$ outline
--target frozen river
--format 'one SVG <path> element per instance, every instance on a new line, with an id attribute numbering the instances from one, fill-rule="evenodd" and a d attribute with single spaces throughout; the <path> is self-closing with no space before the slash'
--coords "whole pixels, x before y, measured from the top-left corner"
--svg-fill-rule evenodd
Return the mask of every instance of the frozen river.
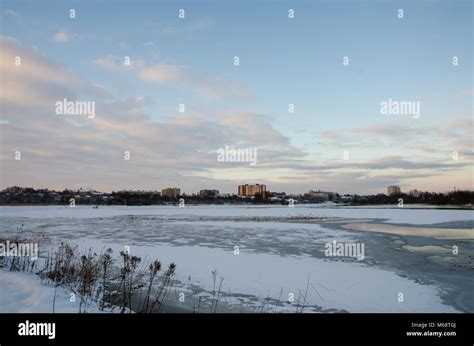
<path id="1" fill-rule="evenodd" d="M 174 206 L 101 206 L 97 209 L 93 209 L 89 206 L 76 206 L 72 208 L 68 206 L 45 206 L 23 207 L 10 207 L 6 206 L 0 207 L 1 215 L 5 217 L 57 218 L 88 218 L 107 217 L 125 215 L 149 215 L 182 217 L 187 216 L 283 216 L 310 215 L 326 217 L 363 218 L 374 218 L 387 219 L 388 222 L 397 223 L 420 224 L 431 224 L 463 220 L 474 220 L 474 214 L 473 210 L 441 209 L 424 209 L 394 208 L 389 209 L 372 207 L 364 208 L 331 207 L 319 204 L 320 205 L 295 205 L 294 209 L 287 206 L 245 206 L 210 205 L 188 206 L 181 208 Z"/>
<path id="2" fill-rule="evenodd" d="M 454 312 L 459 310 L 442 298 L 445 288 L 442 283 L 421 281 L 395 267 L 380 265 L 378 260 L 387 250 L 380 246 L 391 236 L 343 230 L 339 227 L 312 222 L 272 221 L 271 217 L 304 216 L 380 219 L 393 224 L 433 224 L 472 220 L 474 212 L 467 210 L 340 208 L 301 205 L 294 208 L 283 206 L 186 206 L 182 208 L 175 206 L 128 207 L 118 206 L 93 208 L 89 206 L 64 207 L 58 206 L 40 207 L 1 207 L 0 234 L 12 234 L 18 232 L 32 233 L 77 244 L 84 250 L 91 248 L 99 252 L 110 246 L 116 254 L 126 246 L 130 247 L 131 253 L 148 259 L 158 259 L 164 264 L 175 262 L 178 266 L 176 289 L 185 294 L 193 303 L 198 295 L 208 296 L 213 289 L 212 270 L 223 278 L 223 299 L 234 309 L 239 306 L 257 308 L 269 300 L 277 311 L 295 312 L 297 308 L 291 297 L 296 300 L 306 294 L 305 312 L 336 311 L 363 312 Z M 345 243 L 365 243 L 365 258 L 363 262 L 352 258 L 324 256 L 325 244 L 333 241 Z M 249 221 L 246 217 L 270 217 L 263 222 Z M 386 258 L 405 256 L 403 252 L 391 251 Z M 186 303 L 176 302 L 186 308 Z"/>

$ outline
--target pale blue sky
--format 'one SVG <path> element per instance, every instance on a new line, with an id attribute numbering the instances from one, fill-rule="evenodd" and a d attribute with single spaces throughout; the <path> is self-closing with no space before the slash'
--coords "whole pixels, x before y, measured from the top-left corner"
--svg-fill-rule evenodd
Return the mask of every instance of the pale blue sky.
<path id="1" fill-rule="evenodd" d="M 472 137 L 465 133 L 462 144 L 456 142 L 461 134 L 454 132 L 440 139 L 440 134 L 431 131 L 472 120 L 472 1 L 466 1 L 123 1 L 2 1 L 2 36 L 14 39 L 17 44 L 36 50 L 46 58 L 80 77 L 81 85 L 70 87 L 76 96 L 91 97 L 86 85 L 99 84 L 107 91 L 97 102 L 119 103 L 134 97 L 145 98 L 139 107 L 151 122 L 165 122 L 177 115 L 176 108 L 181 102 L 187 105 L 186 117 L 205 117 L 224 112 L 245 112 L 265 117 L 264 123 L 272 126 L 275 132 L 286 138 L 288 146 L 299 150 L 304 164 L 293 171 L 294 163 L 287 162 L 289 169 L 266 166 L 251 170 L 237 167 L 237 171 L 206 164 L 195 169 L 188 167 L 180 178 L 162 177 L 167 184 L 187 186 L 183 181 L 190 176 L 211 179 L 207 184 L 231 191 L 242 175 L 253 181 L 262 180 L 277 190 L 285 189 L 300 193 L 310 188 L 339 189 L 345 192 L 380 191 L 389 182 L 415 188 L 421 180 L 403 180 L 405 165 L 396 165 L 376 174 L 367 166 L 360 172 L 362 180 L 373 179 L 373 184 L 365 183 L 359 188 L 342 181 L 337 183 L 338 167 L 325 177 L 317 174 L 317 167 L 332 164 L 340 158 L 343 150 L 349 150 L 355 164 L 368 163 L 390 157 L 405 161 L 418 161 L 420 157 L 432 163 L 442 161 L 454 150 L 460 151 L 472 163 Z M 388 99 L 421 101 L 421 118 L 405 117 L 388 118 L 380 115 L 380 102 Z M 187 76 L 153 83 L 143 77 L 144 70 L 159 65 L 176 66 Z M 422 185 L 432 189 L 448 189 L 448 177 L 453 175 L 450 168 L 443 178 L 431 179 L 428 171 Z M 386 130 L 390 123 L 404 128 L 403 146 L 396 146 L 397 138 L 373 129 L 379 126 Z M 456 172 L 456 179 L 469 188 L 472 184 L 472 166 L 463 165 Z M 124 56 L 129 56 L 136 65 L 132 72 L 119 70 Z M 179 8 L 186 9 L 186 19 L 178 19 Z M 76 19 L 70 19 L 67 12 L 71 8 L 76 9 Z M 99 188 L 110 189 L 111 185 L 91 181 Z M 288 8 L 295 9 L 295 19 L 288 19 Z M 342 64 L 342 56 L 350 56 L 349 67 Z M 296 113 L 287 113 L 289 103 L 295 104 Z M 459 56 L 459 66 L 452 66 L 452 56 Z M 240 56 L 240 66 L 234 67 L 232 58 Z M 397 9 L 404 9 L 404 19 L 397 18 Z M 53 39 L 59 33 L 64 33 L 65 40 Z M 208 127 L 201 124 L 198 130 L 205 133 Z M 345 171 L 356 172 L 358 167 L 352 166 Z M 110 68 L 96 61 L 109 61 Z M 358 136 L 362 127 L 364 145 Z M 427 157 L 425 150 L 432 146 L 433 150 Z M 230 143 L 216 143 L 216 149 Z M 254 145 L 272 145 L 271 141 Z M 234 87 L 239 91 L 226 93 Z M 296 179 L 302 173 L 306 178 Z M 246 138 L 243 142 L 254 143 Z"/>

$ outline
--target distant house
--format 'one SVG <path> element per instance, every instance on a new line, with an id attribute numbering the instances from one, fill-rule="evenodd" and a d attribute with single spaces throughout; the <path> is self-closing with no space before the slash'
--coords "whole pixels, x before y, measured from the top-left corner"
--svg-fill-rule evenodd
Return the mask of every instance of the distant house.
<path id="1" fill-rule="evenodd" d="M 205 190 L 200 190 L 200 194 L 199 192 L 200 197 L 217 197 L 219 194 L 219 190 L 215 190 L 214 188 L 213 190 L 207 189 L 203 189 Z"/>
<path id="2" fill-rule="evenodd" d="M 319 191 L 315 191 L 311 190 L 309 192 L 304 195 L 304 197 L 314 200 L 326 201 L 330 201 L 335 199 L 334 198 L 336 194 L 332 192 L 328 192 L 317 190 Z"/>
<path id="3" fill-rule="evenodd" d="M 272 192 L 266 191 L 266 195 L 270 201 L 281 201 L 286 199 L 286 193 L 284 192 Z"/>
<path id="4" fill-rule="evenodd" d="M 49 192 L 49 197 L 52 201 L 57 202 L 59 202 L 61 199 L 61 195 L 59 193 L 55 192 L 51 192 L 50 194 Z"/>

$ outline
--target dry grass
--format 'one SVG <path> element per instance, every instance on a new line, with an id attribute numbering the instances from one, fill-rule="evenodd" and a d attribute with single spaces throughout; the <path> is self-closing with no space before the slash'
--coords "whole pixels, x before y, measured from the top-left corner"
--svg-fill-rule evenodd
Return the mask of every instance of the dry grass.
<path id="1" fill-rule="evenodd" d="M 125 252 L 120 252 L 120 261 L 116 264 L 111 247 L 107 249 L 102 253 L 98 254 L 89 249 L 86 253 L 80 253 L 77 247 L 61 241 L 56 251 L 49 252 L 39 260 L 34 261 L 29 257 L 10 256 L 0 257 L 0 266 L 10 271 L 32 272 L 40 276 L 42 284 L 55 286 L 55 292 L 52 304 L 54 313 L 57 287 L 62 287 L 68 289 L 80 299 L 79 312 L 84 313 L 91 306 L 96 306 L 101 310 L 108 309 L 112 311 L 119 308 L 122 313 L 134 311 L 144 313 L 159 312 L 166 301 L 177 266 L 172 262 L 162 276 L 158 275 L 163 267 L 159 261 L 154 261 L 148 264 L 144 264 L 139 256 L 132 256 Z M 31 241 L 16 236 L 8 238 L 11 244 Z M 146 287 L 143 300 L 143 287 Z M 132 301 L 139 302 L 132 306 Z M 140 299 L 134 299 L 140 294 Z M 156 284 L 157 288 L 153 289 Z"/>

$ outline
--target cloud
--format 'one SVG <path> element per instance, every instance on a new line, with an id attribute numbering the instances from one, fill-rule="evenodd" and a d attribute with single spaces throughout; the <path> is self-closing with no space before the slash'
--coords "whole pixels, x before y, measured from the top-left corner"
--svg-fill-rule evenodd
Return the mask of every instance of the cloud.
<path id="1" fill-rule="evenodd" d="M 164 64 L 160 64 L 142 69 L 139 73 L 139 77 L 143 80 L 153 82 L 158 84 L 171 83 L 185 83 L 189 80 L 187 78 L 186 68 L 181 66 Z"/>
<path id="2" fill-rule="evenodd" d="M 397 137 L 410 135 L 417 131 L 416 129 L 407 124 L 398 122 L 385 122 L 381 123 L 372 125 L 364 127 L 356 128 L 352 130 L 354 133 L 367 134 L 372 134 L 380 136 Z"/>
<path id="3" fill-rule="evenodd" d="M 199 117 L 172 116 L 162 121 L 152 121 L 143 110 L 145 100 L 139 97 L 126 100 L 99 104 L 96 118 L 80 127 L 61 119 L 43 116 L 43 127 L 37 125 L 37 121 L 32 122 L 37 131 L 33 132 L 28 124 L 18 127 L 14 124 L 2 126 L 5 134 L 3 148 L 11 152 L 16 148 L 20 149 L 24 158 L 22 174 L 18 174 L 17 165 L 12 156 L 4 152 L 4 179 L 2 183 L 7 185 L 19 184 L 19 180 L 30 183 L 35 180 L 33 176 L 42 178 L 42 185 L 55 186 L 59 182 L 77 187 L 78 182 L 89 179 L 98 188 L 107 190 L 141 185 L 142 189 L 149 186 L 179 185 L 188 191 L 199 186 L 198 181 L 207 180 L 209 185 L 210 170 L 219 170 L 227 168 L 217 161 L 217 155 L 212 152 L 226 144 L 235 145 L 237 141 L 255 145 L 253 135 L 229 127 L 222 122 Z M 123 161 L 123 153 L 126 149 L 131 152 L 131 162 Z M 274 156 L 284 160 L 284 153 L 273 152 Z M 76 168 L 82 166 L 87 167 L 86 172 Z M 264 127 L 257 121 L 254 126 Z M 220 182 L 213 183 L 220 188 Z"/>
<path id="4" fill-rule="evenodd" d="M 121 68 L 121 64 L 118 61 L 119 58 L 116 56 L 110 55 L 105 57 L 92 60 L 92 63 L 98 66 L 107 70 L 112 70 L 116 69 Z"/>
<path id="5" fill-rule="evenodd" d="M 75 34 L 73 34 L 67 31 L 58 31 L 54 33 L 51 38 L 54 42 L 59 43 L 65 43 L 71 41 L 75 36 Z"/>
<path id="6" fill-rule="evenodd" d="M 181 21 L 181 25 L 177 26 L 165 26 L 160 29 L 160 33 L 164 35 L 174 35 L 182 37 L 185 36 L 190 38 L 192 35 L 197 34 L 201 32 L 207 32 L 214 28 L 214 21 L 207 18 L 203 18 L 198 20 L 189 20 Z"/>
<path id="7" fill-rule="evenodd" d="M 20 16 L 19 15 L 17 12 L 11 9 L 6 9 L 4 13 L 9 16 L 16 17 Z"/>
<path id="8" fill-rule="evenodd" d="M 474 89 L 472 88 L 468 89 L 466 89 L 462 91 L 463 94 L 469 96 L 474 96 Z"/>
<path id="9" fill-rule="evenodd" d="M 289 139 L 274 128 L 271 123 L 271 118 L 267 115 L 259 113 L 249 112 L 223 111 L 218 111 L 215 115 L 216 120 L 220 121 L 226 128 L 231 129 L 239 135 L 238 138 L 241 138 L 241 145 L 255 144 L 264 146 L 269 145 L 282 147 L 285 146 L 289 147 Z M 245 138 L 247 142 L 243 140 Z"/>
<path id="10" fill-rule="evenodd" d="M 324 130 L 320 136 L 321 139 L 328 142 L 340 142 L 343 140 L 343 136 L 341 136 L 341 134 L 331 130 Z"/>
<path id="11" fill-rule="evenodd" d="M 92 60 L 93 64 L 111 72 L 131 72 L 135 73 L 139 79 L 160 86 L 171 87 L 183 89 L 187 89 L 204 99 L 210 101 L 214 101 L 230 97 L 235 97 L 241 99 L 250 99 L 250 94 L 248 90 L 235 82 L 223 76 L 200 73 L 194 71 L 191 67 L 181 65 L 160 63 L 147 66 L 143 60 L 131 59 L 130 66 L 124 66 L 124 57 L 120 57 L 113 55 L 109 55 L 104 57 Z"/>
<path id="12" fill-rule="evenodd" d="M 108 71 L 115 72 L 122 72 L 133 71 L 137 69 L 137 68 L 141 68 L 144 64 L 143 60 L 138 59 L 134 59 L 133 57 L 128 56 L 130 65 L 125 65 L 126 60 L 126 56 L 121 57 L 114 55 L 108 55 L 101 58 L 94 59 L 90 62 L 95 65 Z"/>
<path id="13" fill-rule="evenodd" d="M 111 92 L 101 84 L 83 82 L 66 69 L 33 49 L 24 46 L 12 39 L 2 38 L 1 72 L 7 77 L 2 80 L 1 94 L 2 104 L 2 145 L 0 153 L 2 161 L 2 186 L 18 185 L 60 187 L 76 187 L 92 185 L 97 188 L 107 190 L 126 188 L 174 185 L 178 183 L 189 191 L 205 182 L 207 186 L 220 184 L 207 176 L 206 171 L 225 169 L 218 161 L 214 151 L 226 145 L 268 146 L 267 153 L 282 160 L 289 155 L 291 147 L 285 137 L 272 127 L 266 115 L 241 112 L 211 114 L 203 112 L 193 116 L 169 115 L 160 121 L 152 121 L 145 109 L 150 100 L 139 95 L 123 99 L 114 99 Z M 90 119 L 73 116 L 59 116 L 54 113 L 54 103 L 66 96 L 72 100 L 79 96 L 96 101 L 96 118 Z M 181 78 L 182 70 L 165 69 L 155 69 L 149 77 L 164 83 Z M 14 57 L 19 51 L 22 57 L 21 70 L 13 67 Z M 22 152 L 22 162 L 14 161 L 12 154 L 16 149 Z M 124 161 L 123 154 L 125 150 L 131 151 L 131 162 Z"/>
<path id="14" fill-rule="evenodd" d="M 191 89 L 195 93 L 204 99 L 212 101 L 224 98 L 228 96 L 232 96 L 240 98 L 249 98 L 250 94 L 246 89 L 234 82 L 222 76 L 216 75 L 209 75 L 195 72 L 190 68 L 186 66 L 163 64 L 156 64 L 140 70 L 139 75 L 140 79 L 161 85 L 174 85 L 178 87 Z"/>
<path id="15" fill-rule="evenodd" d="M 382 123 L 354 129 L 340 130 L 327 129 L 319 136 L 329 145 L 352 143 L 351 151 L 364 144 L 366 157 L 344 161 L 339 151 L 322 150 L 324 156 L 305 151 L 292 144 L 293 139 L 286 136 L 274 126 L 272 116 L 262 111 L 223 110 L 216 107 L 191 111 L 184 114 L 160 114 L 159 120 L 153 120 L 149 113 L 149 105 L 155 100 L 139 95 L 130 94 L 125 98 L 116 98 L 113 90 L 108 90 L 106 86 L 82 80 L 68 69 L 45 56 L 37 50 L 23 45 L 14 39 L 1 37 L 0 42 L 2 53 L 0 60 L 2 114 L 0 124 L 1 133 L 2 187 L 13 185 L 42 186 L 53 188 L 74 188 L 90 186 L 107 191 L 126 188 L 152 189 L 178 185 L 186 192 L 195 191 L 202 187 L 215 188 L 225 191 L 234 191 L 237 184 L 247 181 L 267 183 L 270 190 L 303 191 L 316 188 L 347 192 L 376 192 L 392 184 L 405 184 L 410 180 L 423 179 L 436 183 L 435 190 L 454 173 L 466 176 L 470 173 L 471 161 L 462 159 L 466 153 L 472 153 L 472 121 L 465 117 L 449 120 L 436 127 L 390 123 Z M 158 86 L 188 88 L 207 100 L 217 97 L 239 96 L 239 89 L 232 90 L 233 82 L 223 77 L 204 75 L 186 66 L 166 64 L 145 65 L 144 61 L 136 60 L 129 70 L 123 68 L 123 58 L 108 56 L 94 61 L 97 66 L 113 71 L 131 71 L 128 75 Z M 80 97 L 96 101 L 96 117 L 92 119 L 55 115 L 53 104 L 65 97 L 72 99 Z M 239 148 L 258 148 L 258 165 L 252 168 L 218 162 L 216 151 L 226 145 Z M 432 144 L 436 143 L 445 152 L 420 153 L 405 148 L 422 140 Z M 373 141 L 381 138 L 400 144 L 378 151 Z M 463 154 L 458 161 L 450 159 L 450 152 L 457 149 Z M 14 161 L 12 153 L 16 150 L 22 150 L 22 161 Z M 14 63 L 16 55 L 22 56 L 22 64 L 18 67 Z M 125 150 L 131 153 L 131 161 L 122 159 Z"/>
<path id="16" fill-rule="evenodd" d="M 7 106 L 15 106 L 19 108 L 32 108 L 42 106 L 51 106 L 57 99 L 56 94 L 61 93 L 65 96 L 70 94 L 70 86 L 78 81 L 77 77 L 63 66 L 52 62 L 38 51 L 24 46 L 14 39 L 8 37 L 0 36 L 0 45 L 2 52 L 0 59 L 0 73 L 4 87 L 0 88 L 0 99 Z M 18 60 L 19 64 L 15 64 Z"/>
<path id="17" fill-rule="evenodd" d="M 473 118 L 465 117 L 459 117 L 446 121 L 442 126 L 438 128 L 438 134 L 447 138 L 469 138 L 469 135 L 472 135 L 473 131 Z"/>

